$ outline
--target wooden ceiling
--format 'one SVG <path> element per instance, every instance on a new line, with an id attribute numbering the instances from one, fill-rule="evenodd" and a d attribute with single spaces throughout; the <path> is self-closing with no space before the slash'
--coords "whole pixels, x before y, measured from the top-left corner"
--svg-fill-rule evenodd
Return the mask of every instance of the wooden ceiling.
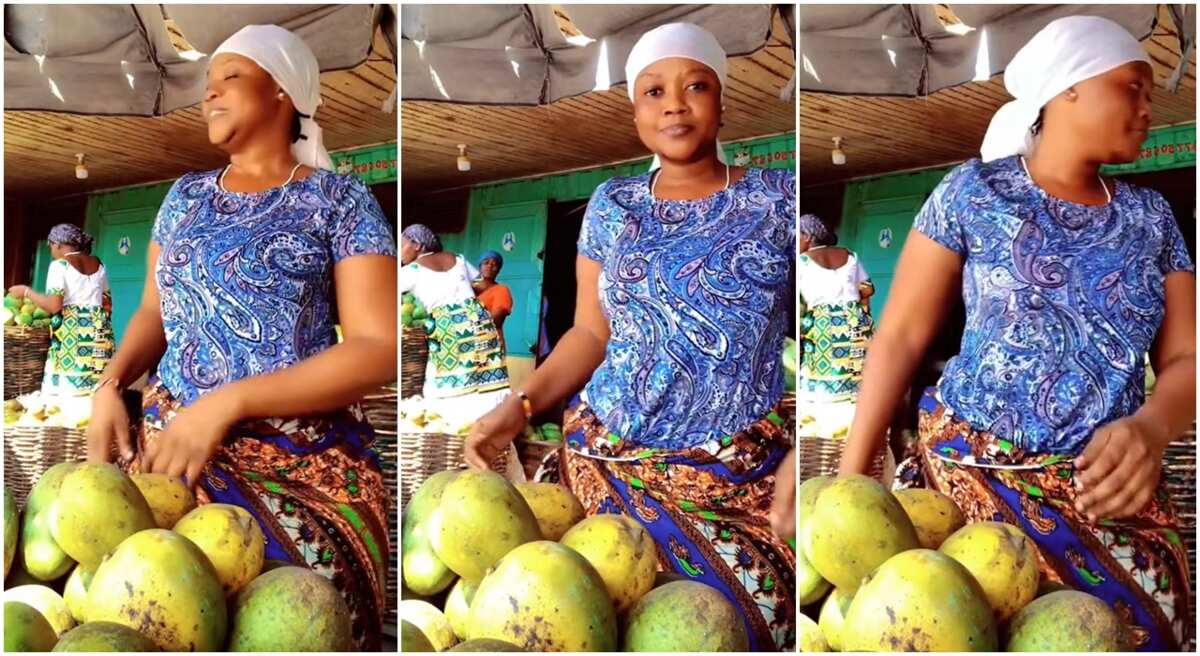
<path id="1" fill-rule="evenodd" d="M 1005 92 L 1001 74 L 986 82 L 972 83 L 934 93 L 924 98 L 845 96 L 804 92 L 799 94 L 799 141 L 800 185 L 808 187 L 889 172 L 958 162 L 976 156 L 991 117 L 998 108 L 1012 98 Z M 1153 61 L 1156 87 L 1153 93 L 1154 125 L 1159 126 L 1196 120 L 1196 58 L 1193 50 L 1187 72 L 1176 94 L 1167 93 L 1163 87 L 1181 57 L 1175 25 L 1164 5 L 1160 5 L 1158 23 L 1146 46 Z M 843 136 L 842 150 L 846 153 L 847 163 L 841 167 L 832 165 L 831 154 L 834 136 Z"/>
<path id="2" fill-rule="evenodd" d="M 633 129 L 631 108 L 624 84 L 603 92 L 595 92 L 537 107 L 465 105 L 424 101 L 401 101 L 401 138 L 402 182 L 406 191 L 424 193 L 500 180 L 596 166 L 648 155 Z M 751 56 L 730 59 L 722 140 L 729 141 L 795 130 L 795 103 L 781 101 L 778 96 L 795 71 L 794 54 L 785 27 L 777 15 L 767 46 Z M 473 168 L 469 173 L 456 171 L 457 144 L 466 144 Z"/>
<path id="3" fill-rule="evenodd" d="M 5 195 L 51 198 L 111 188 L 171 179 L 190 171 L 214 169 L 228 161 L 226 156 L 208 143 L 206 126 L 198 105 L 160 117 L 117 117 L 76 115 L 36 111 L 4 111 Z M 374 50 L 366 62 L 351 70 L 322 74 L 323 105 L 317 115 L 323 130 L 325 146 L 331 151 L 397 141 L 397 114 L 383 112 L 380 107 L 396 86 L 397 80 L 392 55 L 381 32 L 377 31 Z M 89 179 L 77 180 L 74 175 L 75 153 L 86 153 Z"/>

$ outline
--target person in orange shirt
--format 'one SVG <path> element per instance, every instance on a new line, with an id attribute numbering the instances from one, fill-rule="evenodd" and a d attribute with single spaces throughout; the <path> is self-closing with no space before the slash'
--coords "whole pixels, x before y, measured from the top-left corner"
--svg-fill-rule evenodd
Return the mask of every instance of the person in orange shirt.
<path id="1" fill-rule="evenodd" d="M 479 261 L 479 267 L 481 278 L 475 285 L 476 294 L 479 301 L 492 316 L 500 337 L 502 352 L 506 352 L 503 325 L 506 318 L 513 312 L 513 300 L 510 289 L 496 280 L 503 266 L 503 258 L 498 252 L 489 250 L 482 255 Z"/>

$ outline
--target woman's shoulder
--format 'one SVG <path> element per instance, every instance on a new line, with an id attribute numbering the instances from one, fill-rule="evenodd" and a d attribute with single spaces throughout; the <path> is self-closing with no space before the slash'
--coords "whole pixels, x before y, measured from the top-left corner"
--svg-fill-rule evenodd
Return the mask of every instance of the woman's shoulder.
<path id="1" fill-rule="evenodd" d="M 794 170 L 786 168 L 776 168 L 746 167 L 745 177 L 749 178 L 753 177 L 775 185 L 791 185 L 793 188 L 796 180 L 796 174 Z"/>

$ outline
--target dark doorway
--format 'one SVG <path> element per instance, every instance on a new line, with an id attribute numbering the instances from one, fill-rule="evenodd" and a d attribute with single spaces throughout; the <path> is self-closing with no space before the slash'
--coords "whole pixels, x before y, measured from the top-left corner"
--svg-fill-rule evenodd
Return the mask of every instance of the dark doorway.
<path id="1" fill-rule="evenodd" d="M 550 202 L 548 214 L 543 281 L 544 311 L 543 320 L 549 344 L 542 347 L 537 357 L 537 364 L 541 364 L 545 352 L 552 349 L 573 324 L 576 298 L 575 264 L 577 253 L 576 246 L 587 204 L 586 200 L 560 202 Z"/>

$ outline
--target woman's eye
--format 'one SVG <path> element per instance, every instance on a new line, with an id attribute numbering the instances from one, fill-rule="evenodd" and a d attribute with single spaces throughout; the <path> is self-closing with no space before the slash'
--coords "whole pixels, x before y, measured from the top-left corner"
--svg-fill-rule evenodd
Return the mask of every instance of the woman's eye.
<path id="1" fill-rule="evenodd" d="M 238 76 L 235 74 L 231 73 L 224 77 L 224 80 L 228 80 L 236 78 Z"/>
<path id="2" fill-rule="evenodd" d="M 707 83 L 703 82 L 694 82 L 688 86 L 689 89 L 697 91 L 702 91 L 707 89 L 708 87 Z"/>
<path id="3" fill-rule="evenodd" d="M 661 95 L 662 91 L 659 87 L 655 87 L 646 90 L 644 94 L 648 96 L 655 97 Z"/>

